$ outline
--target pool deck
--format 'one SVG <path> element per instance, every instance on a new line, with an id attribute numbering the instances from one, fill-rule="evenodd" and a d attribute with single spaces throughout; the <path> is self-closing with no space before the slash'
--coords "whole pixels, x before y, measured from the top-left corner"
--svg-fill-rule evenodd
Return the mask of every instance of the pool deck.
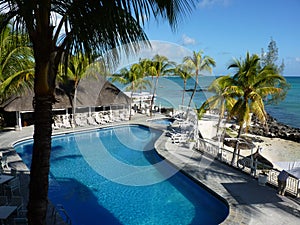
<path id="1" fill-rule="evenodd" d="M 191 177 L 199 182 L 225 200 L 229 205 L 230 210 L 229 215 L 222 224 L 234 225 L 247 224 L 253 225 L 284 224 L 300 224 L 300 200 L 290 196 L 281 196 L 276 194 L 276 189 L 269 186 L 260 186 L 256 179 L 207 155 L 205 153 L 193 150 L 188 146 L 175 144 L 171 142 L 170 138 L 163 134 L 155 144 L 157 151 L 160 155 L 175 165 L 181 170 Z M 33 130 L 33 126 L 24 128 L 20 131 L 11 130 L 0 133 L 0 147 L 1 151 L 7 150 L 12 151 L 12 145 L 17 141 L 32 138 Z M 26 174 L 28 170 L 16 153 L 12 155 L 9 159 L 9 165 Z M 150 118 L 143 115 L 135 115 L 132 121 L 123 123 L 141 124 L 160 129 L 162 125 L 151 124 L 145 120 Z M 87 128 L 83 128 L 54 130 L 53 134 L 63 133 L 96 128 L 94 125 Z"/>

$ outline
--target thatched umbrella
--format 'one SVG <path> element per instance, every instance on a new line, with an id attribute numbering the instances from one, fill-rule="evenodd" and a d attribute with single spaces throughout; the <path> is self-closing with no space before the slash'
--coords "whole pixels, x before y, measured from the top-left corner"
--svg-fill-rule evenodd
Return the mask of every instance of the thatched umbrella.
<path id="1" fill-rule="evenodd" d="M 229 147 L 235 148 L 237 144 L 239 149 L 244 149 L 244 150 L 248 149 L 252 149 L 255 148 L 255 144 L 250 140 L 246 140 L 246 138 L 233 138 L 226 134 L 225 133 L 224 144 L 227 145 Z"/>
<path id="2" fill-rule="evenodd" d="M 244 167 L 252 168 L 251 167 L 251 158 L 255 161 L 257 161 L 258 165 L 257 164 L 257 169 L 272 169 L 274 167 L 273 163 L 263 156 L 257 151 L 253 154 L 249 155 L 244 158 L 239 160 L 238 163 L 240 165 Z"/>

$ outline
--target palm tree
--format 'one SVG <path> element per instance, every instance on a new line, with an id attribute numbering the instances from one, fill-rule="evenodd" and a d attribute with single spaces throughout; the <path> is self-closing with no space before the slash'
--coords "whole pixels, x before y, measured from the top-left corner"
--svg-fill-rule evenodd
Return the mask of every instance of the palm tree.
<path id="1" fill-rule="evenodd" d="M 191 68 L 188 67 L 188 66 L 184 64 L 179 64 L 181 65 L 177 65 L 174 71 L 175 76 L 176 75 L 180 75 L 178 76 L 183 80 L 184 86 L 182 98 L 182 105 L 184 105 L 184 100 L 186 89 L 187 79 L 188 81 L 191 77 L 192 79 Z"/>
<path id="2" fill-rule="evenodd" d="M 232 84 L 232 80 L 233 81 L 229 75 L 225 76 L 222 76 L 217 78 L 212 82 L 208 88 L 208 91 L 216 94 L 212 96 L 207 99 L 201 106 L 198 110 L 198 116 L 201 118 L 204 113 L 208 110 L 210 110 L 218 108 L 219 113 L 219 117 L 217 126 L 217 130 L 216 134 L 218 134 L 221 121 L 224 117 L 225 111 L 230 111 L 235 103 L 236 101 L 235 97 L 235 93 L 231 92 L 229 88 Z"/>
<path id="3" fill-rule="evenodd" d="M 150 108 L 150 118 L 152 115 L 152 110 L 156 93 L 157 88 L 158 84 L 159 77 L 164 76 L 171 73 L 174 69 L 175 63 L 169 61 L 167 57 L 159 55 L 155 55 L 152 59 L 152 61 L 151 65 L 148 69 L 148 74 L 155 78 L 155 83 L 153 86 L 153 94 L 151 99 Z"/>
<path id="4" fill-rule="evenodd" d="M 15 37 L 16 34 L 13 34 L 9 26 L 6 26 L 0 35 L 0 101 L 4 101 L 13 94 L 19 94 L 27 88 L 31 88 L 33 86 L 34 70 L 34 62 L 33 58 L 32 49 L 29 47 L 28 36 L 24 35 L 19 35 Z M 11 41 L 13 38 L 17 38 L 18 42 Z"/>
<path id="5" fill-rule="evenodd" d="M 211 57 L 207 56 L 203 56 L 203 51 L 201 51 L 197 52 L 193 51 L 193 55 L 184 57 L 183 62 L 189 67 L 193 68 L 194 73 L 195 77 L 195 83 L 193 91 L 189 102 L 188 107 L 190 107 L 191 103 L 197 89 L 198 83 L 198 76 L 199 76 L 201 71 L 207 71 L 211 73 L 212 71 L 212 66 L 213 68 L 216 64 L 214 60 Z"/>
<path id="6" fill-rule="evenodd" d="M 59 72 L 60 73 L 58 79 L 62 84 L 61 86 L 66 92 L 69 97 L 72 108 L 73 115 L 75 115 L 76 106 L 77 92 L 80 81 L 85 78 L 89 76 L 94 76 L 96 82 L 96 73 L 105 74 L 103 66 L 100 61 L 95 63 L 90 63 L 90 60 L 84 55 L 80 53 L 77 55 L 72 56 L 68 59 L 67 67 L 66 69 L 64 64 L 61 64 Z M 75 125 L 75 117 L 73 117 L 73 122 Z"/>
<path id="7" fill-rule="evenodd" d="M 236 69 L 236 74 L 232 77 L 231 86 L 228 86 L 228 90 L 236 95 L 236 101 L 232 108 L 230 112 L 230 116 L 233 117 L 233 116 L 237 118 L 239 129 L 237 138 L 240 138 L 245 124 L 247 129 L 251 121 L 251 112 L 267 127 L 266 118 L 267 120 L 267 114 L 265 110 L 264 104 L 264 100 L 268 98 L 272 97 L 272 95 L 277 94 L 283 91 L 280 84 L 286 83 L 284 77 L 277 73 L 276 69 L 268 64 L 262 68 L 258 65 L 260 64 L 258 55 L 254 54 L 250 56 L 248 51 L 245 60 L 235 60 L 228 68 Z M 233 165 L 236 159 L 236 156 L 238 145 L 236 145 L 231 163 Z"/>
<path id="8" fill-rule="evenodd" d="M 147 80 L 144 80 L 144 69 L 141 65 L 137 63 L 132 65 L 129 70 L 126 68 L 121 69 L 119 74 L 113 74 L 112 79 L 113 82 L 117 81 L 118 82 L 125 85 L 130 84 L 126 89 L 131 91 L 131 100 L 133 97 L 133 93 L 138 90 L 146 89 L 146 85 L 148 85 L 151 83 Z M 130 120 L 132 115 L 131 112 L 132 104 L 131 106 L 132 100 L 130 103 L 130 109 L 129 120 Z"/>
<path id="9" fill-rule="evenodd" d="M 175 30 L 181 15 L 186 16 L 195 6 L 194 0 L 142 1 L 133 0 L 95 1 L 86 0 L 70 1 L 32 0 L 23 1 L 7 0 L 0 0 L 0 10 L 3 14 L 0 21 L 0 32 L 11 21 L 20 32 L 27 32 L 31 41 L 35 59 L 34 104 L 35 117 L 34 126 L 34 139 L 29 187 L 28 220 L 31 225 L 45 224 L 48 200 L 48 178 L 50 166 L 51 139 L 52 129 L 52 105 L 55 100 L 54 95 L 55 83 L 59 64 L 63 54 L 67 55 L 71 52 L 75 54 L 82 52 L 89 56 L 94 54 L 100 55 L 111 49 L 119 48 L 128 54 L 133 53 L 140 48 L 132 42 L 148 40 L 141 26 L 151 17 L 167 19 Z M 112 56 L 117 62 L 120 51 Z"/>

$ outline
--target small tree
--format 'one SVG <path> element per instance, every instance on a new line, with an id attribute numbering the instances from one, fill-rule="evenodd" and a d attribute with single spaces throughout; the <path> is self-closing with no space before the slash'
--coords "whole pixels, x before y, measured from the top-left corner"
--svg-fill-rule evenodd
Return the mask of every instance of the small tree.
<path id="1" fill-rule="evenodd" d="M 269 66 L 274 68 L 274 69 L 277 73 L 282 75 L 284 70 L 285 65 L 283 59 L 280 65 L 278 63 L 278 48 L 276 43 L 271 37 L 271 41 L 270 41 L 268 46 L 268 50 L 266 53 L 263 48 L 262 50 L 260 62 L 261 69 L 262 67 Z M 279 86 L 283 91 L 275 94 L 270 97 L 272 98 L 268 98 L 268 101 L 266 101 L 266 104 L 271 104 L 275 103 L 275 104 L 284 99 L 285 99 L 287 91 L 289 90 L 290 86 L 287 82 L 282 83 L 282 82 L 273 81 L 277 83 L 270 83 L 270 86 Z"/>
<path id="2" fill-rule="evenodd" d="M 285 64 L 284 66 L 284 61 L 283 59 L 280 65 L 278 65 L 278 48 L 275 41 L 271 38 L 271 40 L 269 43 L 267 52 L 266 53 L 262 47 L 262 50 L 260 62 L 261 62 L 261 67 L 268 66 L 266 65 L 274 67 L 276 69 L 277 73 L 282 74 L 284 70 Z"/>
<path id="3" fill-rule="evenodd" d="M 155 83 L 153 86 L 153 94 L 151 99 L 150 108 L 150 116 L 152 116 L 152 110 L 156 93 L 157 88 L 158 84 L 159 77 L 164 76 L 170 73 L 174 68 L 172 68 L 176 65 L 174 63 L 169 61 L 167 57 L 159 55 L 155 55 L 152 60 L 151 66 L 148 69 L 148 74 L 155 78 Z"/>
<path id="4" fill-rule="evenodd" d="M 183 61 L 188 67 L 193 69 L 193 74 L 195 77 L 195 83 L 193 91 L 189 102 L 188 107 L 190 107 L 192 100 L 196 92 L 198 85 L 198 78 L 201 72 L 204 71 L 212 72 L 212 67 L 214 67 L 216 65 L 215 60 L 208 56 L 203 56 L 203 51 L 201 51 L 197 52 L 193 51 L 193 55 L 184 57 Z"/>
<path id="5" fill-rule="evenodd" d="M 126 68 L 121 69 L 119 74 L 113 74 L 112 79 L 113 82 L 117 81 L 118 82 L 125 85 L 130 84 L 126 89 L 131 91 L 131 95 L 130 108 L 129 120 L 131 119 L 132 113 L 131 115 L 132 101 L 134 91 L 140 90 L 142 89 L 146 89 L 146 85 L 150 85 L 150 83 L 148 80 L 144 80 L 143 68 L 140 63 L 139 65 L 138 63 L 132 65 L 129 70 Z"/>
<path id="6" fill-rule="evenodd" d="M 174 75 L 179 75 L 179 76 L 183 81 L 184 85 L 182 97 L 182 105 L 184 105 L 184 100 L 186 89 L 187 80 L 191 79 L 192 77 L 192 69 L 186 65 L 184 64 L 180 64 L 179 66 L 178 64 L 174 70 Z"/>

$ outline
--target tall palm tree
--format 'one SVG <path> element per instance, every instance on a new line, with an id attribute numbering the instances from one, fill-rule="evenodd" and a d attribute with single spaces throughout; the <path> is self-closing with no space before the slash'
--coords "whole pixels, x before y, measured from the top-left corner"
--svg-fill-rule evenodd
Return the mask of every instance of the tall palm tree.
<path id="1" fill-rule="evenodd" d="M 53 96 L 59 63 L 63 54 L 83 52 L 89 56 L 93 53 L 102 54 L 111 49 L 119 48 L 129 55 L 139 49 L 139 45 L 131 44 L 136 41 L 143 41 L 147 39 L 142 27 L 150 18 L 161 18 L 169 20 L 171 27 L 175 29 L 181 17 L 191 12 L 195 5 L 195 0 L 169 0 L 165 1 L 151 0 L 140 1 L 136 0 L 115 0 L 111 1 L 97 0 L 60 1 L 46 0 L 29 0 L 25 1 L 7 0 L 0 0 L 0 10 L 3 14 L 1 20 L 0 31 L 11 21 L 14 21 L 15 28 L 28 33 L 33 48 L 35 61 L 34 102 L 35 117 L 34 126 L 34 139 L 30 177 L 30 185 L 28 209 L 28 223 L 36 225 L 45 224 L 48 200 L 48 180 L 50 161 L 52 125 L 52 105 L 55 100 Z M 117 61 L 120 56 L 118 52 L 112 56 Z"/>
<path id="2" fill-rule="evenodd" d="M 191 79 L 192 77 L 191 68 L 184 64 L 179 64 L 181 65 L 177 65 L 174 71 L 175 76 L 176 75 L 180 75 L 179 76 L 183 81 L 184 85 L 182 99 L 182 105 L 184 105 L 184 99 L 186 90 L 187 80 Z"/>
<path id="3" fill-rule="evenodd" d="M 32 48 L 29 47 L 28 36 L 24 35 L 17 35 L 17 38 L 9 26 L 6 26 L 0 35 L 0 101 L 4 101 L 13 94 L 19 94 L 27 88 L 31 88 L 33 86 L 34 70 L 34 64 Z M 16 38 L 19 42 L 14 42 L 12 38 Z"/>
<path id="4" fill-rule="evenodd" d="M 249 125 L 251 121 L 251 113 L 253 113 L 261 122 L 267 126 L 266 119 L 267 121 L 267 114 L 265 110 L 264 104 L 264 100 L 268 98 L 272 97 L 272 95 L 277 94 L 284 91 L 279 85 L 287 82 L 284 77 L 277 73 L 276 69 L 268 64 L 262 68 L 258 65 L 260 64 L 258 55 L 254 54 L 250 55 L 248 51 L 244 60 L 235 60 L 228 68 L 232 68 L 236 70 L 236 72 L 232 78 L 231 85 L 227 88 L 236 95 L 237 100 L 233 106 L 230 112 L 230 116 L 234 116 L 237 118 L 239 129 L 237 138 L 240 138 L 245 124 L 246 130 Z M 238 145 L 236 145 L 231 163 L 233 165 L 236 160 L 236 156 Z"/>
<path id="5" fill-rule="evenodd" d="M 133 93 L 138 90 L 145 89 L 146 89 L 146 85 L 149 85 L 150 83 L 149 81 L 144 79 L 144 70 L 142 66 L 138 63 L 136 63 L 131 66 L 129 70 L 126 68 L 121 69 L 119 74 L 113 74 L 112 79 L 113 82 L 117 81 L 122 84 L 126 84 L 124 85 L 131 84 L 125 89 L 131 91 L 131 100 L 133 97 Z M 130 109 L 129 120 L 130 120 L 132 115 L 131 112 L 132 105 L 132 101 L 130 101 Z"/>
<path id="6" fill-rule="evenodd" d="M 152 110 L 157 89 L 159 78 L 166 75 L 170 74 L 174 69 L 175 63 L 169 61 L 167 57 L 159 55 L 155 55 L 152 59 L 152 61 L 151 65 L 148 69 L 148 74 L 155 78 L 155 83 L 153 86 L 153 92 L 150 105 L 150 118 L 152 115 Z"/>
<path id="7" fill-rule="evenodd" d="M 105 74 L 104 70 L 103 65 L 100 61 L 95 63 L 90 63 L 89 58 L 84 55 L 80 53 L 76 55 L 73 55 L 69 58 L 67 64 L 67 68 L 64 64 L 60 64 L 58 80 L 63 84 L 61 86 L 69 97 L 72 108 L 73 115 L 75 115 L 76 106 L 77 94 L 78 87 L 81 80 L 89 76 L 93 76 L 95 78 L 95 82 L 97 82 L 96 78 L 96 74 L 100 73 L 101 74 Z M 75 117 L 73 117 L 73 122 L 75 125 Z"/>
<path id="8" fill-rule="evenodd" d="M 212 71 L 212 66 L 213 68 L 216 64 L 213 58 L 212 58 L 208 56 L 203 56 L 203 53 L 205 52 L 201 51 L 197 52 L 193 51 L 193 55 L 184 57 L 183 62 L 189 66 L 187 67 L 189 67 L 193 68 L 195 79 L 195 83 L 193 91 L 189 102 L 188 107 L 190 107 L 191 103 L 197 89 L 198 83 L 198 76 L 199 76 L 201 71 L 206 71 L 211 73 Z"/>
<path id="9" fill-rule="evenodd" d="M 212 96 L 207 99 L 201 106 L 198 110 L 198 116 L 201 117 L 208 110 L 216 109 L 217 108 L 219 112 L 219 117 L 218 121 L 216 134 L 218 134 L 220 126 L 221 121 L 224 117 L 225 111 L 230 111 L 235 103 L 236 102 L 235 93 L 230 91 L 230 86 L 232 85 L 232 81 L 233 81 L 229 75 L 225 76 L 223 76 L 216 78 L 209 86 L 207 91 L 212 92 L 216 94 Z"/>

